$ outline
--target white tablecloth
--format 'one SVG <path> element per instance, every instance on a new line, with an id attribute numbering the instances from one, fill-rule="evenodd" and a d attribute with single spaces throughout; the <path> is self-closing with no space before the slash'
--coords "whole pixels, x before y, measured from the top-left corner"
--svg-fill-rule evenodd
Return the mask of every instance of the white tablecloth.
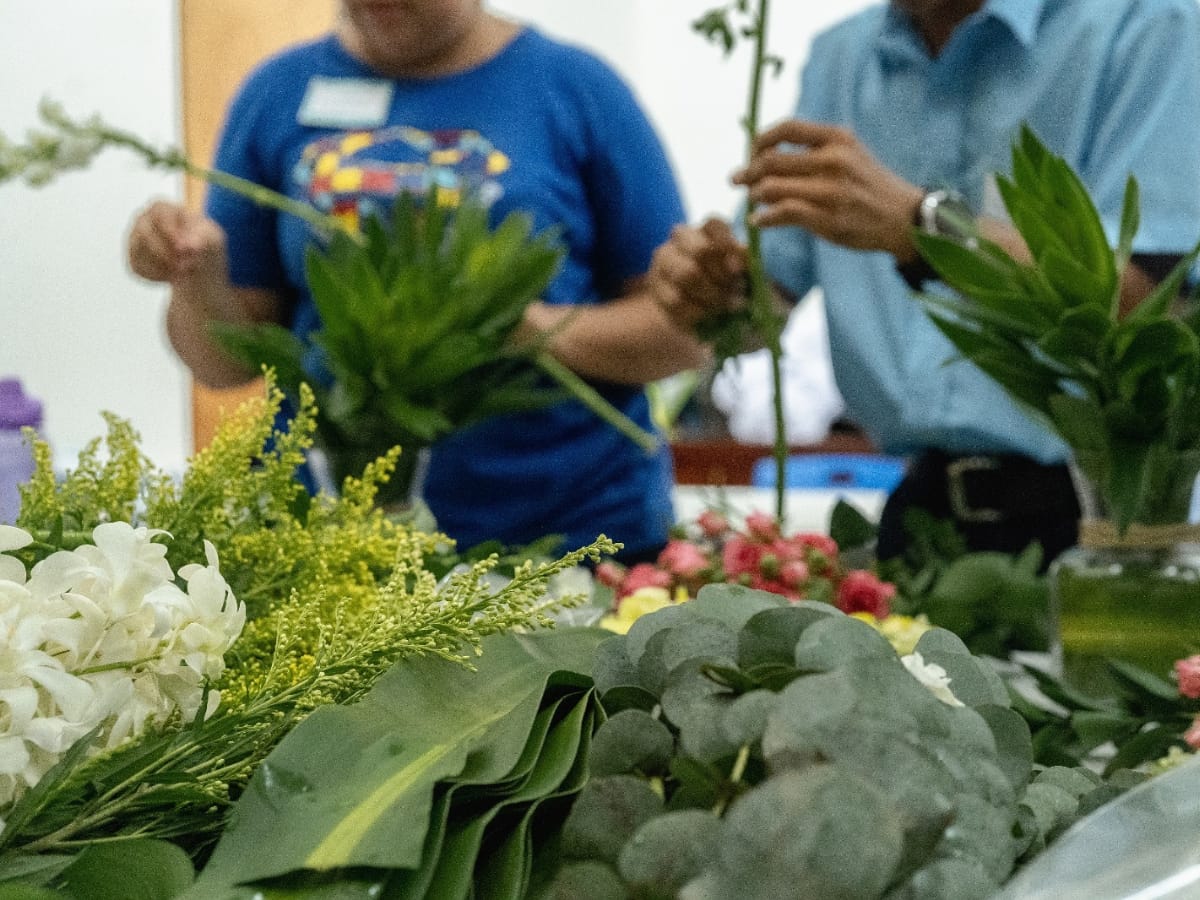
<path id="1" fill-rule="evenodd" d="M 788 532 L 827 532 L 831 513 L 839 498 L 844 499 L 873 521 L 877 521 L 886 497 L 885 491 L 852 489 L 789 489 L 785 501 L 785 525 Z M 753 510 L 774 514 L 776 500 L 774 489 L 743 486 L 715 486 L 681 485 L 675 488 L 674 499 L 677 522 L 693 522 L 700 513 L 709 508 L 720 509 L 737 521 Z"/>

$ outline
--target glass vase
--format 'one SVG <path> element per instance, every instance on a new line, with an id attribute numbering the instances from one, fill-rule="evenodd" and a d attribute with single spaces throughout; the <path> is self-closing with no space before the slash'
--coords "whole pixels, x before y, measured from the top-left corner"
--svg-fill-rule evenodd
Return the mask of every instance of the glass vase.
<path id="1" fill-rule="evenodd" d="M 1074 471 L 1082 512 L 1079 544 L 1060 555 L 1049 568 L 1056 640 L 1052 655 L 1066 681 L 1078 689 L 1100 697 L 1111 692 L 1113 686 L 1106 661 L 1113 658 L 1131 663 L 1163 678 L 1168 676 L 1175 660 L 1200 652 L 1200 527 L 1187 524 L 1190 492 L 1182 489 L 1179 509 L 1157 509 L 1155 524 L 1133 523 L 1122 535 L 1107 516 L 1104 502 L 1092 483 Z M 1195 481 L 1195 472 L 1180 472 L 1189 488 Z"/>

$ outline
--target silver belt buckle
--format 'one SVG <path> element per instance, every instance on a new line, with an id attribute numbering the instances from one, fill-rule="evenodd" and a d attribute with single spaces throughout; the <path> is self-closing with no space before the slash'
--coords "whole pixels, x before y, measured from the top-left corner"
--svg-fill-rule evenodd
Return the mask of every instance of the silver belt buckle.
<path id="1" fill-rule="evenodd" d="M 954 515 L 961 521 L 971 523 L 995 523 L 1002 520 L 1004 514 L 999 510 L 992 508 L 975 508 L 970 505 L 967 496 L 964 475 L 968 472 L 994 470 L 999 468 L 999 462 L 995 458 L 987 456 L 968 456 L 952 460 L 946 467 L 949 504 Z"/>

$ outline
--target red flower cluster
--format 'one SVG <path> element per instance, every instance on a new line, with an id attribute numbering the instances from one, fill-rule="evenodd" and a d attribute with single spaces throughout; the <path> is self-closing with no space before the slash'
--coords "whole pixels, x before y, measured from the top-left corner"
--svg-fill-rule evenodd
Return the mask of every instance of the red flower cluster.
<path id="1" fill-rule="evenodd" d="M 810 532 L 784 536 L 776 519 L 764 513 L 749 513 L 742 530 L 734 529 L 724 515 L 710 510 L 700 516 L 690 536 L 671 540 L 654 563 L 640 563 L 628 569 L 610 561 L 599 566 L 596 573 L 598 580 L 614 589 L 617 601 L 645 587 L 663 588 L 675 595 L 681 588 L 693 597 L 703 584 L 725 582 L 768 591 L 796 600 L 814 599 L 832 603 L 846 613 L 867 612 L 881 619 L 889 614 L 889 604 L 896 592 L 895 585 L 880 581 L 873 573 L 863 570 L 844 570 L 840 563 L 837 544 L 827 536 Z"/>

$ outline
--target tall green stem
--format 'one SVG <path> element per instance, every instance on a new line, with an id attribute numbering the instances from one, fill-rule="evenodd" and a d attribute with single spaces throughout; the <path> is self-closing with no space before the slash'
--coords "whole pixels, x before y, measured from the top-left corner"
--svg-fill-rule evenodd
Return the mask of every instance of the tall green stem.
<path id="1" fill-rule="evenodd" d="M 752 206 L 747 202 L 744 213 L 744 224 L 747 237 L 750 316 L 756 331 L 763 339 L 771 357 L 772 397 L 775 432 L 773 453 L 776 469 L 775 488 L 776 516 L 782 526 L 785 516 L 786 480 L 786 463 L 789 450 L 786 432 L 782 371 L 781 327 L 762 261 L 760 229 L 751 222 Z M 744 126 L 747 134 L 747 157 L 752 156 L 758 135 L 763 74 L 766 67 L 766 40 L 770 0 L 760 0 L 753 29 L 754 49 L 751 83 Z"/>

